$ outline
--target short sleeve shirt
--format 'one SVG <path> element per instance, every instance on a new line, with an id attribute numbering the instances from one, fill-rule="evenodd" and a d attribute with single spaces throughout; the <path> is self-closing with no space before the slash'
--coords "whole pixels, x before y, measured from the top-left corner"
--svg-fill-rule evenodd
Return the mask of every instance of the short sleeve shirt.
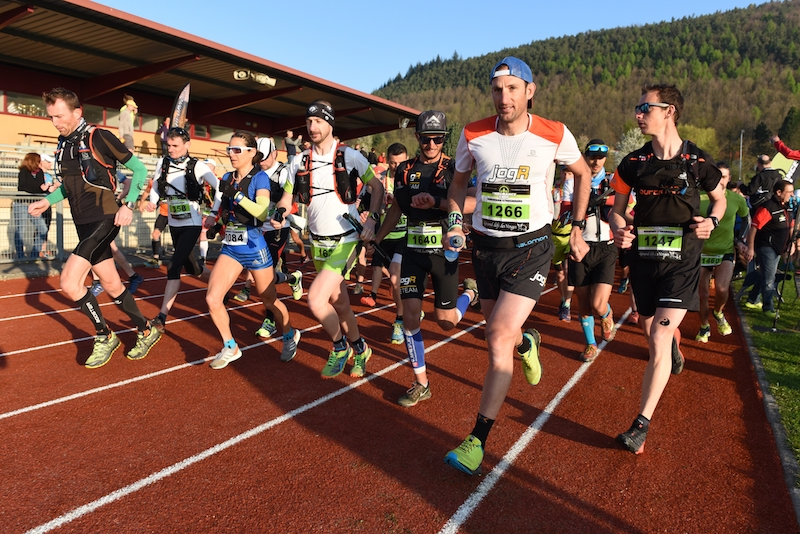
<path id="1" fill-rule="evenodd" d="M 703 249 L 703 254 L 712 255 L 720 255 L 729 254 L 734 251 L 734 228 L 736 220 L 736 216 L 745 217 L 749 214 L 749 210 L 745 198 L 734 191 L 726 190 L 725 195 L 727 204 L 725 213 L 718 226 L 712 232 L 711 236 L 705 241 Z M 708 213 L 710 204 L 708 194 L 704 192 L 700 196 L 700 214 L 704 215 Z"/>
<path id="2" fill-rule="evenodd" d="M 457 149 L 456 168 L 457 172 L 469 172 L 474 168 L 477 172 L 476 208 L 473 217 L 473 227 L 481 233 L 495 237 L 511 237 L 538 230 L 551 223 L 553 215 L 552 190 L 552 180 L 556 162 L 571 165 L 582 157 L 573 135 L 562 123 L 545 119 L 534 115 L 529 115 L 529 125 L 526 131 L 518 135 L 506 136 L 497 132 L 497 117 L 490 117 L 467 125 L 462 132 Z"/>

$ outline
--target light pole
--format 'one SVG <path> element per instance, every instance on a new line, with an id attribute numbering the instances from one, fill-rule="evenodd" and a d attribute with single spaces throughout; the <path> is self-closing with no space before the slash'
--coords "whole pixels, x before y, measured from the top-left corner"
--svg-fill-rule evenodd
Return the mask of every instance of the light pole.
<path id="1" fill-rule="evenodd" d="M 743 139 L 743 135 L 745 130 L 743 128 L 740 132 L 740 149 L 739 154 L 740 152 L 739 163 L 739 183 L 742 183 L 742 161 Z"/>

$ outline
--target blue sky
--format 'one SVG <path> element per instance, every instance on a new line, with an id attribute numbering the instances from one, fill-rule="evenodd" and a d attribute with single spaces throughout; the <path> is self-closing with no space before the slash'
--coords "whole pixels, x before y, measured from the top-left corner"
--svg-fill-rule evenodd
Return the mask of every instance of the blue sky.
<path id="1" fill-rule="evenodd" d="M 744 7 L 764 1 L 714 0 L 671 0 L 664 2 L 645 2 L 634 0 L 591 1 L 587 0 L 506 1 L 446 0 L 423 2 L 412 0 L 393 2 L 397 7 L 388 10 L 382 2 L 359 0 L 332 1 L 302 0 L 297 2 L 268 0 L 215 2 L 204 0 L 187 1 L 143 0 L 100 0 L 103 4 L 258 56 L 364 92 L 370 93 L 398 74 L 404 75 L 410 65 L 435 59 L 438 54 L 445 60 L 457 52 L 463 59 L 548 38 L 622 26 L 641 25 Z"/>

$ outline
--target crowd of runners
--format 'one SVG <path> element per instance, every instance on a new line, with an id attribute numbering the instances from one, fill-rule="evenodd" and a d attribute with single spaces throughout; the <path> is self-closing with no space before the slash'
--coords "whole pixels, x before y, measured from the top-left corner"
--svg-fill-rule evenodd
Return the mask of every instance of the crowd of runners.
<path id="1" fill-rule="evenodd" d="M 149 183 L 145 166 L 113 134 L 85 123 L 76 93 L 59 87 L 43 95 L 47 112 L 60 135 L 55 158 L 62 186 L 29 207 L 30 215 L 39 216 L 55 203 L 68 198 L 80 241 L 64 265 L 60 286 L 92 322 L 97 336 L 85 366 L 93 370 L 106 364 L 122 343 L 105 321 L 96 299 L 101 287 L 137 326 L 139 333 L 127 359 L 143 359 L 167 331 L 168 318 L 178 296 L 182 272 L 208 282 L 206 302 L 222 346 L 209 365 L 220 370 L 243 355 L 231 331 L 226 302 L 240 276 L 247 276 L 246 287 L 233 298 L 244 300 L 256 295 L 264 305 L 264 321 L 253 328 L 261 339 L 282 336 L 281 362 L 290 362 L 302 348 L 301 337 L 275 287 L 287 283 L 295 300 L 304 296 L 302 271 L 289 272 L 284 256 L 297 203 L 305 205 L 315 276 L 305 295 L 308 308 L 332 341 L 321 377 L 365 377 L 372 352 L 351 309 L 347 281 L 363 250 L 371 250 L 372 292 L 360 301 L 373 307 L 384 274 L 388 278 L 397 314 L 385 340 L 405 346 L 414 376 L 411 386 L 396 402 L 407 408 L 432 398 L 433 389 L 426 368 L 422 305 L 429 279 L 433 289 L 434 319 L 443 330 L 453 330 L 471 306 L 483 312 L 489 360 L 475 422 L 464 441 L 444 457 L 448 464 L 469 474 L 479 473 L 490 431 L 506 398 L 517 357 L 527 382 L 536 386 L 543 375 L 539 352 L 543 339 L 538 331 L 524 326 L 543 291 L 552 263 L 561 295 L 559 319 L 569 321 L 575 307 L 586 347 L 577 357 L 589 363 L 598 356 L 598 338 L 611 341 L 617 328 L 609 301 L 618 261 L 625 270 L 620 291 L 632 290 L 630 319 L 641 326 L 650 356 L 643 378 L 640 407 L 631 427 L 616 438 L 626 450 L 641 454 L 656 406 L 669 379 L 683 369 L 679 326 L 687 311 L 701 312 L 700 342 L 709 340 L 709 285 L 713 275 L 717 292 L 712 312 L 721 336 L 733 332 L 723 315 L 736 252 L 750 260 L 755 247 L 790 243 L 792 183 L 782 180 L 771 186 L 775 194 L 755 216 L 752 228 L 745 198 L 727 188 L 731 170 L 679 135 L 676 125 L 683 112 L 683 96 L 673 85 L 645 85 L 634 109 L 638 127 L 652 140 L 622 159 L 614 173 L 606 173 L 610 146 L 594 138 L 582 149 L 566 125 L 529 113 L 536 88 L 530 67 L 518 58 L 506 56 L 488 73 L 496 115 L 468 124 L 461 133 L 454 159 L 443 153 L 448 121 L 443 111 L 426 110 L 416 119 L 416 146 L 390 145 L 386 153 L 387 168 L 373 166 L 361 152 L 340 143 L 334 135 L 335 111 L 327 101 L 316 100 L 306 107 L 307 147 L 282 164 L 273 140 L 237 131 L 226 149 L 233 170 L 218 178 L 211 162 L 191 157 L 189 133 L 177 126 L 167 130 L 166 152 Z M 153 254 L 160 263 L 159 237 L 168 224 L 174 246 L 162 305 L 157 317 L 145 319 L 132 295 L 143 279 L 133 271 L 127 288 L 120 279 L 112 246 L 120 227 L 129 224 L 135 209 L 161 210 L 153 236 Z M 458 252 L 469 245 L 475 278 L 459 279 Z M 113 170 L 117 161 L 134 173 L 119 199 Z M 205 262 L 208 243 L 218 233 L 222 239 L 220 254 L 211 269 Z M 764 302 L 773 300 L 769 280 L 764 279 Z M 90 271 L 97 279 L 94 289 L 85 287 Z"/>

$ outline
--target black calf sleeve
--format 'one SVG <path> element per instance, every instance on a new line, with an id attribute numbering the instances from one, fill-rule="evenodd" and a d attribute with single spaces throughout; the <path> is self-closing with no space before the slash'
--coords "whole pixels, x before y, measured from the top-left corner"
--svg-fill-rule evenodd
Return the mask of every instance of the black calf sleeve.
<path id="1" fill-rule="evenodd" d="M 118 305 L 131 319 L 134 323 L 139 331 L 144 331 L 147 327 L 147 321 L 141 313 L 134 299 L 127 289 L 125 289 L 122 294 L 114 298 L 114 303 Z"/>
<path id="2" fill-rule="evenodd" d="M 108 334 L 109 331 L 96 299 L 94 295 L 88 289 L 86 293 L 81 299 L 77 301 L 77 303 L 83 313 L 91 320 L 95 327 L 97 334 Z"/>

